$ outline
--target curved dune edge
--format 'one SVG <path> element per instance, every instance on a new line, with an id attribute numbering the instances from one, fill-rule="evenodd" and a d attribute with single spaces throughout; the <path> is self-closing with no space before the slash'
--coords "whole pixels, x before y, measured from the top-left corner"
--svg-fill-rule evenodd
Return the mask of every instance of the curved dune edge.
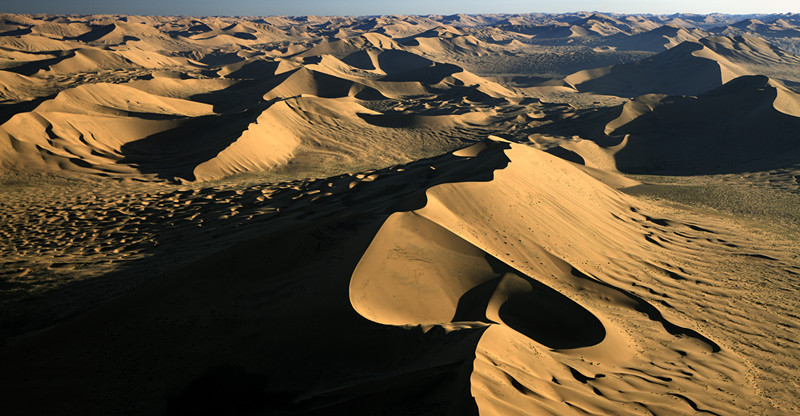
<path id="1" fill-rule="evenodd" d="M 424 208 L 390 215 L 357 265 L 350 282 L 350 300 L 355 310 L 368 319 L 388 325 L 433 327 L 438 325 L 453 330 L 489 326 L 477 348 L 472 379 L 472 393 L 482 414 L 530 414 L 531 408 L 543 413 L 574 414 L 578 408 L 591 413 L 626 414 L 673 407 L 678 414 L 691 414 L 694 408 L 736 411 L 732 400 L 753 400 L 743 386 L 747 384 L 741 358 L 691 328 L 675 311 L 649 302 L 634 294 L 636 287 L 647 287 L 654 259 L 688 255 L 692 247 L 669 253 L 657 246 L 660 237 L 642 219 L 632 199 L 594 180 L 567 162 L 525 146 L 503 145 L 504 151 L 495 143 L 475 156 L 476 161 L 501 151 L 511 161 L 506 168 L 495 171 L 492 181 L 448 183 L 429 188 Z M 708 393 L 705 386 L 718 386 L 723 392 Z M 681 390 L 680 398 L 669 392 Z"/>
<path id="2" fill-rule="evenodd" d="M 300 144 L 300 140 L 295 133 L 285 127 L 286 120 L 296 116 L 293 110 L 284 102 L 278 102 L 258 116 L 255 122 L 251 123 L 239 138 L 211 159 L 198 165 L 192 172 L 197 180 L 207 180 L 219 178 L 238 173 L 251 171 L 266 170 L 287 162 L 295 150 Z"/>
<path id="3" fill-rule="evenodd" d="M 799 95 L 788 90 L 784 87 L 772 80 L 770 80 L 768 84 L 775 88 L 776 92 L 776 97 L 773 103 L 774 108 L 781 113 L 795 117 L 800 117 L 800 95 Z"/>

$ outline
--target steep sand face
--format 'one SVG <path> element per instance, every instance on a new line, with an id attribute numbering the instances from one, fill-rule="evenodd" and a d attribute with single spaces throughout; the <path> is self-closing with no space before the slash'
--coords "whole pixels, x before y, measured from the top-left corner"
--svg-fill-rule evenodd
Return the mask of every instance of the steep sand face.
<path id="1" fill-rule="evenodd" d="M 259 115 L 236 140 L 211 159 L 198 165 L 193 172 L 194 178 L 198 180 L 206 180 L 225 177 L 237 173 L 269 169 L 287 162 L 300 143 L 296 133 L 285 127 L 288 118 L 296 117 L 296 113 L 284 102 L 280 102 L 271 106 Z"/>
<path id="2" fill-rule="evenodd" d="M 697 95 L 718 87 L 740 76 L 762 74 L 785 74 L 793 72 L 789 67 L 796 66 L 800 59 L 760 39 L 749 36 L 726 37 L 722 36 L 713 36 L 685 40 L 656 55 L 634 63 L 628 63 L 580 71 L 565 77 L 564 81 L 581 91 L 624 96 L 636 96 L 646 94 Z M 632 39 L 642 34 L 633 36 L 628 41 Z"/>
<path id="3" fill-rule="evenodd" d="M 388 217 L 356 268 L 350 283 L 350 298 L 355 310 L 366 318 L 384 324 L 427 327 L 434 324 L 453 329 L 489 326 L 478 345 L 471 390 L 482 414 L 529 414 L 533 412 L 572 414 L 579 410 L 598 413 L 629 414 L 672 408 L 676 413 L 691 414 L 696 408 L 735 412 L 735 405 L 718 403 L 738 399 L 753 405 L 756 401 L 740 383 L 746 383 L 741 358 L 687 325 L 676 305 L 650 303 L 634 293 L 649 287 L 671 298 L 649 273 L 665 273 L 653 264 L 670 261 L 684 264 L 695 249 L 689 244 L 679 251 L 664 251 L 665 244 L 675 240 L 646 224 L 664 224 L 691 232 L 691 225 L 650 218 L 643 222 L 635 201 L 604 186 L 566 162 L 514 144 L 504 153 L 511 160 L 507 168 L 496 171 L 491 182 L 442 184 L 426 191 L 426 207 Z M 637 389 L 635 404 L 622 398 Z M 718 386 L 722 392 L 707 394 L 707 386 Z M 677 389 L 683 393 L 671 396 L 667 392 Z M 640 391 L 643 382 L 651 387 Z M 681 373 L 694 376 L 676 378 Z"/>
<path id="4" fill-rule="evenodd" d="M 634 98 L 623 105 L 619 117 L 618 117 L 606 124 L 604 132 L 606 134 L 613 134 L 617 129 L 639 117 L 641 115 L 653 110 L 667 96 L 663 94 L 648 94 Z"/>
<path id="5" fill-rule="evenodd" d="M 134 172 L 130 167 L 117 163 L 125 157 L 123 147 L 132 142 L 175 127 L 180 124 L 183 117 L 205 116 L 214 114 L 211 105 L 149 94 L 127 86 L 108 84 L 92 84 L 78 87 L 61 93 L 51 100 L 45 101 L 30 112 L 15 115 L 0 127 L 12 148 L 2 154 L 3 164 L 8 167 L 34 172 L 39 171 L 57 171 Z"/>

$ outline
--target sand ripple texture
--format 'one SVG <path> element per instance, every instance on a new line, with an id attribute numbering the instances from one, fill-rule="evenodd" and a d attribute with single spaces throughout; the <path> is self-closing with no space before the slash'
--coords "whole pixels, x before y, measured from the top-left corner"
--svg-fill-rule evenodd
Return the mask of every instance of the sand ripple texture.
<path id="1" fill-rule="evenodd" d="M 232 191 L 206 189 L 169 191 L 156 198 L 176 213 L 158 217 L 202 246 L 215 244 L 214 234 L 242 229 L 242 241 L 227 240 L 229 248 L 95 308 L 44 333 L 16 340 L 4 348 L 4 366 L 15 383 L 2 388 L 26 399 L 19 414 L 72 403 L 88 390 L 95 399 L 80 406 L 92 410 L 120 411 L 135 396 L 137 412 L 156 413 L 163 409 L 190 409 L 230 379 L 242 384 L 243 394 L 212 396 L 286 414 L 379 411 L 389 404 L 401 414 L 450 411 L 487 414 L 600 414 L 790 414 L 796 411 L 798 306 L 794 297 L 774 294 L 791 293 L 800 265 L 790 243 L 756 234 L 725 220 L 652 205 L 612 189 L 563 160 L 527 146 L 490 139 L 472 147 L 423 162 L 329 180 Z M 189 220 L 192 203 L 226 207 Z M 47 386 L 51 400 L 37 402 L 35 386 Z M 266 206 L 257 204 L 266 190 L 274 197 Z M 186 231 L 191 228 L 206 229 L 209 234 Z M 160 262 L 169 263 L 169 249 Z"/>

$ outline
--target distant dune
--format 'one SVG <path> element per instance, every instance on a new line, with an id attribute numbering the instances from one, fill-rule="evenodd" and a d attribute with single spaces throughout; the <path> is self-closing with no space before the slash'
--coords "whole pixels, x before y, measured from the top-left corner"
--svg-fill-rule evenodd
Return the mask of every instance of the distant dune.
<path id="1" fill-rule="evenodd" d="M 703 94 L 694 99 L 676 99 L 664 98 L 642 107 L 636 99 L 627 104 L 621 117 L 611 122 L 606 128 L 609 134 L 626 135 L 626 145 L 615 154 L 620 170 L 631 172 L 658 172 L 664 174 L 699 174 L 724 173 L 774 169 L 794 165 L 800 157 L 800 144 L 794 138 L 800 134 L 800 96 L 764 76 L 739 77 L 716 89 Z"/>
<path id="2" fill-rule="evenodd" d="M 737 77 L 745 75 L 754 75 L 753 66 L 788 65 L 798 65 L 800 58 L 785 52 L 761 40 L 743 37 L 732 38 L 724 37 L 710 37 L 692 41 L 686 41 L 668 50 L 648 59 L 638 62 L 580 71 L 565 78 L 564 83 L 581 91 L 632 97 L 645 94 L 697 95 L 720 86 Z M 746 68 L 738 64 L 744 63 Z"/>

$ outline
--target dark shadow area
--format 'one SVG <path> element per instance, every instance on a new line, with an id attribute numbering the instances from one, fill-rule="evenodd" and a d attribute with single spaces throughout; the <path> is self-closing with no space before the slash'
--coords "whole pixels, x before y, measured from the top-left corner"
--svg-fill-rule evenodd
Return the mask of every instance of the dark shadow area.
<path id="1" fill-rule="evenodd" d="M 246 63 L 239 68 L 226 75 L 225 78 L 242 79 L 266 79 L 274 77 L 275 73 L 279 66 L 279 62 L 275 61 L 258 60 Z"/>
<path id="2" fill-rule="evenodd" d="M 424 124 L 420 122 L 419 115 L 415 114 L 410 114 L 402 112 L 394 112 L 388 111 L 379 115 L 357 113 L 357 116 L 369 124 L 374 126 L 388 128 L 411 128 Z"/>
<path id="3" fill-rule="evenodd" d="M 54 58 L 43 59 L 43 60 L 30 61 L 14 67 L 3 69 L 6 71 L 13 72 L 22 75 L 31 76 L 42 70 L 58 63 L 66 59 L 74 57 L 76 55 L 74 51 L 70 51 L 62 54 Z"/>
<path id="4" fill-rule="evenodd" d="M 552 349 L 571 349 L 597 345 L 605 339 L 606 333 L 604 326 L 592 313 L 559 292 L 523 274 L 486 253 L 486 258 L 498 276 L 474 287 L 462 295 L 459 301 L 452 322 L 465 321 L 475 321 L 490 322 L 485 315 L 490 305 L 490 301 L 497 293 L 503 279 L 519 279 L 530 285 L 531 291 L 500 293 L 507 299 L 499 308 L 500 324 L 504 324 L 534 341 Z"/>
<path id="5" fill-rule="evenodd" d="M 574 110 L 575 116 L 567 118 L 563 117 L 563 111 L 570 111 L 566 108 L 562 109 L 554 108 L 552 117 L 548 114 L 547 119 L 553 121 L 549 123 L 532 129 L 533 132 L 549 135 L 569 137 L 576 135 L 582 138 L 591 140 L 603 147 L 608 147 L 617 145 L 622 141 L 623 137 L 619 136 L 610 137 L 605 135 L 604 131 L 607 124 L 621 115 L 623 105 L 607 108 Z"/>
<path id="6" fill-rule="evenodd" d="M 472 362 L 462 361 L 394 375 L 369 383 L 331 392 L 306 403 L 299 403 L 295 411 L 290 410 L 285 413 L 309 416 L 348 415 L 359 416 L 385 415 L 390 416 L 403 416 L 419 414 L 430 414 L 478 416 L 478 408 L 469 391 L 469 384 L 458 380 L 468 379 L 472 368 Z M 460 384 L 458 397 L 463 400 L 444 402 L 430 401 L 431 397 Z M 467 393 L 471 396 L 464 401 L 463 393 Z M 477 329 L 475 333 L 482 333 L 484 329 Z"/>
<path id="7" fill-rule="evenodd" d="M 351 66 L 359 69 L 368 70 L 375 70 L 376 68 L 373 63 L 371 58 L 366 50 L 362 50 L 351 54 L 341 59 L 343 60 L 341 61 Z"/>
<path id="8" fill-rule="evenodd" d="M 40 105 L 43 102 L 55 98 L 56 94 L 48 96 L 41 97 L 26 101 L 10 104 L 0 104 L 0 126 L 11 119 L 14 115 L 22 113 L 30 112 Z"/>
<path id="9" fill-rule="evenodd" d="M 0 33 L 0 36 L 21 36 L 29 34 L 33 33 L 32 32 L 31 28 L 27 27 L 23 28 L 20 28 Z"/>
<path id="10" fill-rule="evenodd" d="M 389 75 L 398 74 L 415 70 L 419 70 L 430 66 L 434 63 L 430 60 L 409 52 L 398 50 L 386 50 L 381 52 L 377 56 L 377 62 L 380 70 Z"/>
<path id="11" fill-rule="evenodd" d="M 309 72 L 315 84 L 315 91 L 310 93 L 323 98 L 339 98 L 349 95 L 350 90 L 355 83 L 352 81 L 312 70 L 301 69 Z"/>
<path id="12" fill-rule="evenodd" d="M 92 26 L 90 31 L 81 35 L 74 37 L 66 38 L 64 39 L 71 40 L 76 40 L 87 43 L 91 42 L 96 41 L 112 32 L 116 29 L 116 25 L 112 23 L 112 24 L 96 26 Z"/>
<path id="13" fill-rule="evenodd" d="M 227 65 L 243 61 L 246 58 L 243 58 L 234 52 L 214 51 L 203 56 L 199 61 L 207 65 L 214 66 L 218 66 Z"/>
<path id="14" fill-rule="evenodd" d="M 552 349 L 566 349 L 586 347 L 598 344 L 605 338 L 606 332 L 602 323 L 589 311 L 580 305 L 557 291 L 517 270 L 496 258 L 487 254 L 487 259 L 495 272 L 500 276 L 504 275 L 523 280 L 530 285 L 531 291 L 506 294 L 507 300 L 500 306 L 499 315 L 504 324 L 533 340 Z"/>
<path id="15" fill-rule="evenodd" d="M 621 115 L 623 106 L 605 109 L 578 110 L 575 116 L 532 129 L 536 133 L 569 137 L 575 135 L 593 141 L 602 147 L 617 146 L 627 134 L 628 141 L 615 155 L 618 169 L 624 173 L 681 176 L 725 174 L 772 170 L 795 166 L 800 160 L 800 117 L 782 113 L 773 106 L 778 92 L 766 76 L 743 76 L 735 79 L 720 87 L 695 97 L 663 97 L 649 110 L 616 129 L 608 136 L 604 131 L 607 124 Z M 800 103 L 800 97 L 793 95 L 787 98 Z"/>
<path id="16" fill-rule="evenodd" d="M 546 152 L 550 154 L 565 160 L 581 165 L 585 165 L 585 160 L 577 153 L 559 146 L 555 146 L 546 150 Z"/>
<path id="17" fill-rule="evenodd" d="M 598 344 L 605 338 L 606 332 L 601 322 L 590 312 L 577 303 L 549 287 L 533 279 L 524 279 L 533 287 L 532 291 L 511 296 L 500 308 L 499 315 L 505 324 L 524 335 L 541 344 L 553 349 L 568 349 L 586 347 Z"/>
<path id="18" fill-rule="evenodd" d="M 133 166 L 143 174 L 156 174 L 158 178 L 165 179 L 180 178 L 191 181 L 195 180 L 194 169 L 200 164 L 213 158 L 236 141 L 247 128 L 269 107 L 265 104 L 239 113 L 189 118 L 181 126 L 146 137 L 123 145 L 120 149 L 124 157 L 119 163 Z"/>
<path id="19" fill-rule="evenodd" d="M 488 308 L 490 299 L 495 292 L 502 278 L 502 274 L 479 285 L 474 287 L 463 294 L 459 299 L 456 310 L 452 322 L 467 321 L 472 321 L 489 322 L 485 312 Z"/>
<path id="20" fill-rule="evenodd" d="M 765 76 L 745 76 L 733 80 L 721 87 L 696 97 L 666 99 L 652 111 L 642 115 L 616 130 L 614 134 L 631 134 L 628 144 L 615 155 L 619 170 L 627 173 L 661 174 L 681 176 L 737 173 L 769 170 L 792 166 L 800 161 L 800 118 L 782 113 L 773 107 L 778 92 Z M 800 97 L 792 96 L 796 100 L 800 104 Z"/>
<path id="21" fill-rule="evenodd" d="M 206 415 L 210 416 L 225 415 L 251 415 L 262 414 L 279 409 L 285 409 L 290 406 L 294 395 L 287 392 L 271 392 L 266 390 L 267 376 L 249 372 L 240 367 L 221 367 L 211 370 L 191 383 L 179 394 L 168 398 L 167 414 L 171 416 L 197 416 Z"/>
<path id="22" fill-rule="evenodd" d="M 232 35 L 232 36 L 239 39 L 246 40 L 257 40 L 257 37 L 249 33 L 241 32 L 237 32 Z"/>
<path id="23" fill-rule="evenodd" d="M 393 73 L 380 78 L 380 81 L 389 82 L 418 82 L 424 84 L 436 84 L 442 82 L 445 78 L 457 73 L 464 71 L 461 67 L 451 64 L 434 63 L 434 64 L 427 66 L 400 72 Z"/>
<path id="24" fill-rule="evenodd" d="M 190 100 L 212 105 L 215 113 L 222 114 L 236 112 L 242 112 L 265 102 L 263 98 L 264 94 L 283 82 L 294 72 L 293 71 L 284 73 L 264 79 L 253 79 L 243 80 L 221 90 L 213 91 L 206 93 L 196 94 L 187 98 Z"/>
<path id="25" fill-rule="evenodd" d="M 631 63 L 620 64 L 613 67 L 608 74 L 583 82 L 576 86 L 579 91 L 628 97 L 633 97 L 652 93 L 674 95 L 697 95 L 721 85 L 722 76 L 719 64 L 711 60 L 695 57 L 692 53 L 702 49 L 703 45 L 692 42 L 684 42 L 678 46 L 646 59 Z"/>
<path id="26" fill-rule="evenodd" d="M 368 101 L 383 100 L 387 100 L 388 98 L 384 96 L 381 92 L 374 88 L 366 86 L 353 96 L 356 98 L 362 100 Z"/>

